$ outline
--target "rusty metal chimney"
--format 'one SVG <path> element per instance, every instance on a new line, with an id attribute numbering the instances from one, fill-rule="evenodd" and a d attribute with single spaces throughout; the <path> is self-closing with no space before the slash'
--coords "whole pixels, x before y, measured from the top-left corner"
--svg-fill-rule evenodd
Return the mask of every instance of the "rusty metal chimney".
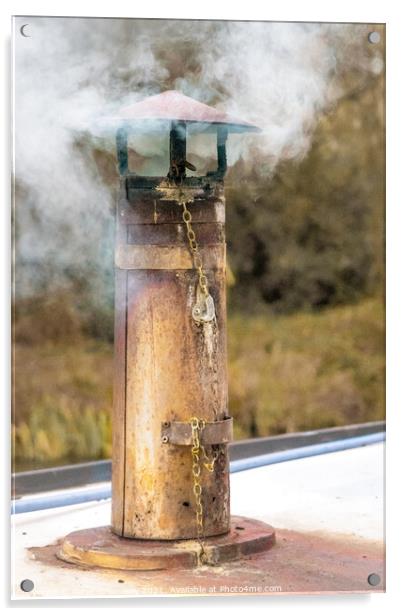
<path id="1" fill-rule="evenodd" d="M 123 551 L 118 538 L 125 538 L 124 550 L 130 551 L 129 568 L 146 568 L 152 559 L 149 550 L 142 554 L 144 540 L 154 540 L 148 544 L 163 547 L 163 542 L 195 539 L 200 547 L 198 555 L 205 553 L 204 544 L 209 537 L 226 536 L 226 552 L 234 555 L 233 546 L 240 541 L 231 534 L 228 445 L 232 437 L 232 419 L 229 414 L 227 388 L 225 265 L 225 205 L 223 181 L 226 170 L 226 139 L 231 132 L 258 132 L 259 128 L 174 91 L 167 91 L 125 108 L 117 113 L 117 157 L 120 176 L 120 193 L 116 210 L 115 347 L 112 483 L 112 525 L 114 550 Z M 169 163 L 165 177 L 144 177 L 129 168 L 129 137 L 135 142 L 136 133 L 153 133 L 164 132 L 169 139 Z M 192 131 L 213 133 L 216 137 L 216 169 L 201 177 L 187 175 L 187 169 L 195 171 L 194 165 L 187 160 L 187 135 Z M 271 527 L 257 523 L 248 539 L 249 550 L 272 545 L 274 535 Z M 65 542 L 62 557 L 76 561 L 78 552 Z M 127 544 L 127 539 L 141 540 L 140 556 L 135 541 Z M 105 560 L 111 566 L 110 554 Z"/>
<path id="2" fill-rule="evenodd" d="M 152 539 L 180 539 L 197 537 L 197 521 L 192 469 L 192 437 L 190 421 L 193 416 L 206 421 L 199 438 L 206 455 L 200 462 L 204 537 L 228 532 L 230 519 L 227 442 L 231 439 L 232 421 L 228 413 L 226 358 L 225 237 L 225 209 L 223 179 L 226 169 L 226 138 L 230 131 L 259 130 L 255 126 L 230 118 L 225 114 L 174 91 L 168 91 L 122 110 L 118 115 L 124 123 L 118 132 L 117 145 L 121 187 L 116 219 L 116 351 L 113 464 L 113 530 L 122 536 Z M 127 136 L 140 122 L 142 131 L 148 123 L 152 130 L 168 129 L 170 141 L 170 158 L 167 178 L 140 177 L 128 168 Z M 217 169 L 203 177 L 187 177 L 186 140 L 188 127 L 217 133 Z M 216 458 L 212 472 L 208 472 L 203 463 Z M 205 294 L 201 287 L 206 282 Z"/>

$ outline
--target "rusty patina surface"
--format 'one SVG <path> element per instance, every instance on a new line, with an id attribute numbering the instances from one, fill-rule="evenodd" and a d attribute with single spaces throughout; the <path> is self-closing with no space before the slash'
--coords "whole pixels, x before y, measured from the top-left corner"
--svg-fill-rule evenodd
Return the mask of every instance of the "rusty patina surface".
<path id="1" fill-rule="evenodd" d="M 195 538 L 197 533 L 193 494 L 192 461 L 190 447 L 161 442 L 161 426 L 167 422 L 189 422 L 194 415 L 210 423 L 223 420 L 228 416 L 227 386 L 224 203 L 223 189 L 219 185 L 207 199 L 196 189 L 186 188 L 187 201 L 193 217 L 193 228 L 199 242 L 210 292 L 215 304 L 216 321 L 199 325 L 192 319 L 192 308 L 196 302 L 197 273 L 187 246 L 181 206 L 175 198 L 175 187 L 160 192 L 132 188 L 128 199 L 124 180 L 117 212 L 116 258 L 116 282 L 115 391 L 113 430 L 112 526 L 116 534 L 126 537 L 158 540 Z M 228 532 L 230 522 L 229 499 L 229 473 L 227 443 L 225 438 L 215 451 L 218 455 L 212 474 L 203 469 L 202 479 L 205 537 Z"/>
<path id="2" fill-rule="evenodd" d="M 124 590 L 120 587 L 122 594 L 142 595 L 140 594 L 213 595 L 240 594 L 265 595 L 275 594 L 350 593 L 385 592 L 384 549 L 382 543 L 365 540 L 352 535 L 305 533 L 276 528 L 276 544 L 266 551 L 214 566 L 204 566 L 193 569 L 179 568 L 157 571 L 113 571 L 90 569 L 80 565 L 81 576 L 91 575 L 91 580 L 97 579 L 108 587 L 110 594 L 115 583 L 124 584 Z M 32 556 L 40 564 L 77 572 L 76 566 L 59 560 L 56 555 L 61 545 L 57 543 L 46 547 L 29 549 Z M 377 586 L 369 585 L 368 578 L 373 572 L 381 578 Z M 120 593 L 117 586 L 115 594 Z"/>
<path id="3" fill-rule="evenodd" d="M 225 419 L 212 422 L 206 424 L 200 436 L 200 444 L 207 445 L 225 443 L 229 443 L 233 437 L 233 419 L 229 417 Z M 161 438 L 163 443 L 187 446 L 192 445 L 191 425 L 187 422 L 164 422 L 161 427 Z"/>
<path id="4" fill-rule="evenodd" d="M 116 536 L 108 526 L 75 531 L 65 537 L 56 555 L 63 560 L 80 565 L 98 566 L 104 568 L 126 570 L 156 570 L 189 569 L 197 567 L 201 564 L 200 555 L 201 547 L 196 540 L 164 541 L 129 539 Z M 275 544 L 275 533 L 272 527 L 262 522 L 242 517 L 232 517 L 230 531 L 226 534 L 208 538 L 204 543 L 202 564 L 216 565 L 270 549 Z"/>

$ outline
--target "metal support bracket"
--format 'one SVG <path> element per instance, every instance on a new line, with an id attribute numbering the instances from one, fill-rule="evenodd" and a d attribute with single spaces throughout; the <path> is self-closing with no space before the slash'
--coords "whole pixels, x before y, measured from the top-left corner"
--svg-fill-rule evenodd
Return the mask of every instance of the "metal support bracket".
<path id="1" fill-rule="evenodd" d="M 214 422 L 206 422 L 205 427 L 200 434 L 200 443 L 204 445 L 227 444 L 233 439 L 233 417 L 226 417 L 225 419 Z M 163 422 L 161 429 L 161 439 L 163 444 L 184 445 L 188 446 L 192 444 L 192 432 L 190 422 L 177 422 Z"/>

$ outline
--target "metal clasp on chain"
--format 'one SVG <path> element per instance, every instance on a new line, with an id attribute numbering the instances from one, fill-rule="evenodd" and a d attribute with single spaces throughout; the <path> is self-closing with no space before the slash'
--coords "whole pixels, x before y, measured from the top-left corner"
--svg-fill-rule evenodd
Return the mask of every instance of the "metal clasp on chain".
<path id="1" fill-rule="evenodd" d="M 214 302 L 212 296 L 207 292 L 206 296 L 199 286 L 197 286 L 196 295 L 196 302 L 192 310 L 192 315 L 194 320 L 198 323 L 207 323 L 213 321 L 215 318 L 215 309 Z"/>
<path id="2" fill-rule="evenodd" d="M 182 216 L 187 230 L 187 237 L 191 254 L 192 254 L 194 266 L 198 273 L 198 283 L 196 295 L 196 302 L 193 308 L 192 313 L 193 319 L 198 323 L 206 323 L 215 320 L 215 308 L 213 299 L 209 292 L 208 285 L 208 281 L 204 271 L 202 259 L 196 239 L 195 233 L 192 227 L 192 218 L 191 213 L 187 207 L 185 201 L 182 202 L 183 212 Z"/>

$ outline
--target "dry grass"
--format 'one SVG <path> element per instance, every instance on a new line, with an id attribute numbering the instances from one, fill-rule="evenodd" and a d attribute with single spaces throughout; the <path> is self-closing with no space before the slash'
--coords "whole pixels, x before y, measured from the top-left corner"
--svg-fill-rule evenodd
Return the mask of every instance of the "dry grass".
<path id="1" fill-rule="evenodd" d="M 72 461 L 109 457 L 111 453 L 111 428 L 110 411 L 112 403 L 112 345 L 77 338 L 74 344 L 58 343 L 50 343 L 46 345 L 29 345 L 17 344 L 15 348 L 15 399 L 14 428 L 15 459 L 17 464 L 35 462 L 40 465 L 59 460 Z"/>
<path id="2" fill-rule="evenodd" d="M 384 417 L 384 330 L 383 307 L 380 299 L 369 299 L 352 306 L 332 308 L 320 313 L 300 313 L 292 316 L 271 318 L 258 317 L 248 320 L 238 316 L 231 319 L 229 340 L 231 412 L 237 420 L 236 434 L 238 438 L 254 435 L 264 435 L 320 428 L 381 419 Z"/>
<path id="3" fill-rule="evenodd" d="M 260 316 L 256 317 L 232 316 L 229 320 L 229 366 L 230 410 L 235 419 L 236 439 L 382 419 L 384 415 L 384 325 L 382 301 L 378 299 L 367 299 L 356 305 L 329 309 L 323 312 L 276 317 Z M 60 341 L 46 344 L 32 343 L 17 343 L 15 350 L 16 377 L 14 426 L 15 444 L 15 459 L 18 467 L 107 457 L 111 454 L 112 346 L 77 336 L 73 342 Z"/>

